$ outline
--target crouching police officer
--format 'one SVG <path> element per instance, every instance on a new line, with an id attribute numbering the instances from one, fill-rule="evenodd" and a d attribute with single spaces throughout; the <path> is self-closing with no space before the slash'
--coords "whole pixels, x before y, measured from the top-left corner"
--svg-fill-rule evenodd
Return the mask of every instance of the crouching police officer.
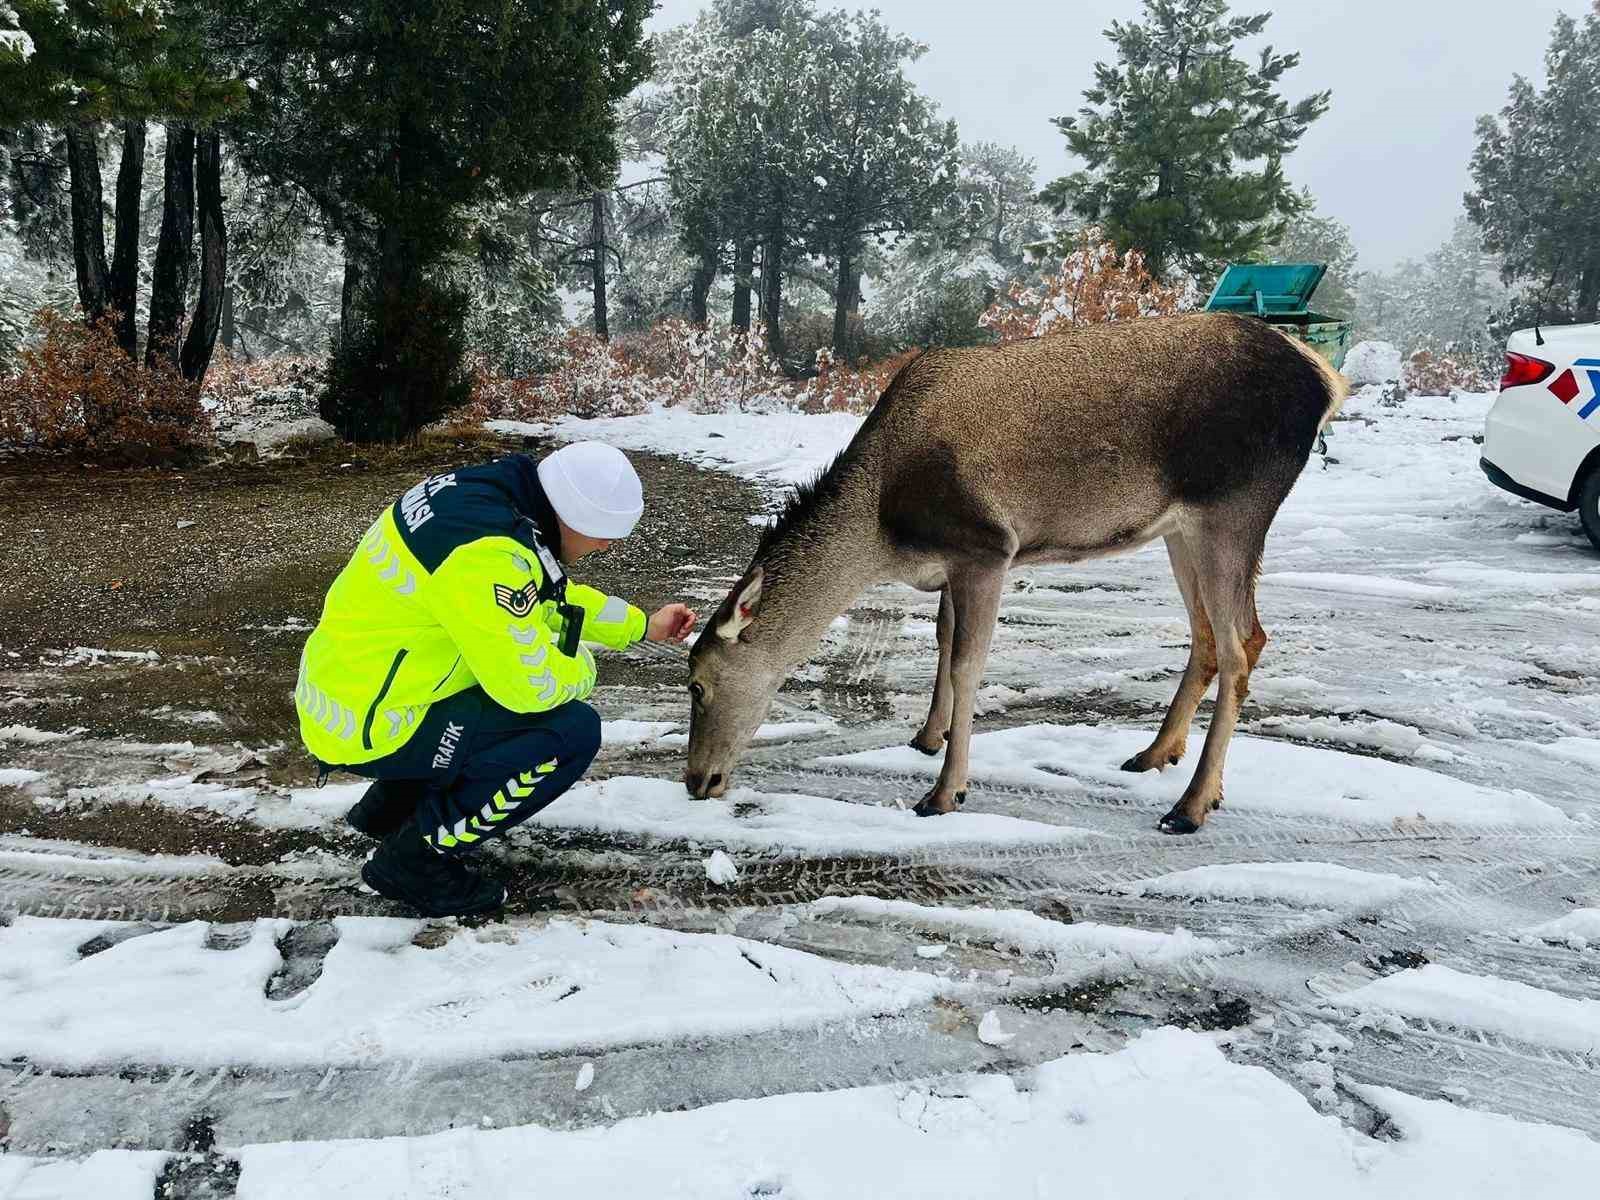
<path id="1" fill-rule="evenodd" d="M 432 917 L 489 912 L 504 903 L 505 889 L 472 870 L 462 855 L 483 840 L 506 832 L 550 803 L 583 776 L 601 746 L 601 719 L 584 701 L 595 685 L 596 667 L 585 641 L 620 650 L 640 640 L 684 640 L 696 619 L 684 604 L 667 605 L 648 618 L 635 606 L 568 579 L 564 567 L 630 534 L 643 510 L 640 479 L 622 452 L 597 442 L 559 448 L 537 464 L 522 454 L 428 478 L 409 490 L 373 523 L 327 595 L 320 621 L 304 647 L 295 697 L 303 741 L 325 770 L 342 768 L 376 780 L 347 816 L 350 826 L 383 842 L 361 871 L 374 890 Z"/>

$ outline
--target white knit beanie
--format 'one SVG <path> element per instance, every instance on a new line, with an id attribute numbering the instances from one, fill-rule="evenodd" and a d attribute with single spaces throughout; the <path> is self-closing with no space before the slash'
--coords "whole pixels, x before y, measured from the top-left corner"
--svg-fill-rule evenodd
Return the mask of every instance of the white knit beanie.
<path id="1" fill-rule="evenodd" d="M 614 447 L 593 441 L 568 444 L 546 456 L 537 466 L 537 474 L 547 496 L 560 519 L 573 530 L 588 537 L 603 539 L 623 538 L 631 533 L 643 510 L 642 484 L 625 455 Z"/>

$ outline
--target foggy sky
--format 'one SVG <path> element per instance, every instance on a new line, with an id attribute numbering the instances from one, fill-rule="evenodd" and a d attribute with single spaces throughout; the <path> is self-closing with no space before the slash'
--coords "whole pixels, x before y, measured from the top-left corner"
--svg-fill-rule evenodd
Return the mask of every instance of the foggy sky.
<path id="1" fill-rule="evenodd" d="M 1542 81 L 1544 54 L 1557 13 L 1582 14 L 1586 0 L 1278 0 L 1277 4 L 1234 0 L 1237 13 L 1274 12 L 1262 41 L 1303 54 L 1300 66 L 1287 74 L 1282 93 L 1292 101 L 1316 90 L 1333 89 L 1332 109 L 1310 129 L 1285 167 L 1292 182 L 1313 188 L 1321 211 L 1349 224 L 1365 268 L 1387 268 L 1400 258 L 1425 254 L 1446 238 L 1467 189 L 1475 120 L 1502 107 L 1514 72 Z M 1111 20 L 1137 17 L 1139 0 L 877 0 L 871 3 L 819 0 L 819 7 L 877 7 L 891 27 L 929 44 L 929 51 L 909 71 L 918 85 L 958 122 L 963 141 L 989 140 L 1015 145 L 1036 160 L 1041 184 L 1075 167 L 1050 118 L 1077 112 L 1095 62 L 1113 56 L 1102 32 Z M 661 0 L 650 27 L 657 30 L 690 19 L 703 7 L 702 0 Z"/>

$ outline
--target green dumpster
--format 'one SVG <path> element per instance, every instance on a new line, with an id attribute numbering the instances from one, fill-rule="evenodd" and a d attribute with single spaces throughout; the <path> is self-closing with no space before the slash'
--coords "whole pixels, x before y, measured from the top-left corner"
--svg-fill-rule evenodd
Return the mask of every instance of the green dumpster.
<path id="1" fill-rule="evenodd" d="M 1351 322 L 1310 310 L 1310 299 L 1327 271 L 1326 264 L 1290 263 L 1237 263 L 1227 266 L 1205 307 L 1209 311 L 1228 311 L 1257 316 L 1292 337 L 1306 344 L 1337 368 L 1341 370 L 1350 345 Z"/>

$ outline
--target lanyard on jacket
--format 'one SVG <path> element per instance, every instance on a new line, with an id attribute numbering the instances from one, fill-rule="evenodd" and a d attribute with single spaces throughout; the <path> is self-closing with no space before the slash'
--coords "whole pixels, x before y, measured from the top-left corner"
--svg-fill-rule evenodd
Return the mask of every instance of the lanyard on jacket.
<path id="1" fill-rule="evenodd" d="M 580 644 L 585 612 L 580 606 L 566 602 L 566 590 L 567 576 L 561 563 L 539 536 L 536 522 L 524 517 L 517 526 L 518 538 L 532 548 L 539 561 L 543 575 L 538 598 L 541 603 L 550 600 L 557 601 L 557 611 L 562 619 L 562 631 L 558 647 L 561 653 L 569 657 L 575 656 Z"/>

